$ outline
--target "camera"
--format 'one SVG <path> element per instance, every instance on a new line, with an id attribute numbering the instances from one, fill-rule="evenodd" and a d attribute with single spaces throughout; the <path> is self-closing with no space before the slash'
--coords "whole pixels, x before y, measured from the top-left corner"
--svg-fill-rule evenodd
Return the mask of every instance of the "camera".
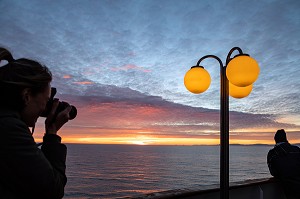
<path id="1" fill-rule="evenodd" d="M 51 90 L 51 96 L 48 102 L 47 103 L 45 111 L 44 111 L 39 115 L 42 117 L 47 117 L 49 114 L 52 108 L 54 100 L 54 97 L 57 91 L 56 92 L 56 88 L 52 87 Z M 55 119 L 57 115 L 70 105 L 69 103 L 62 101 L 63 102 L 59 102 L 58 106 L 54 115 L 54 119 Z M 77 115 L 77 110 L 75 106 L 71 105 L 71 111 L 69 113 L 69 118 L 70 120 L 74 119 Z"/>

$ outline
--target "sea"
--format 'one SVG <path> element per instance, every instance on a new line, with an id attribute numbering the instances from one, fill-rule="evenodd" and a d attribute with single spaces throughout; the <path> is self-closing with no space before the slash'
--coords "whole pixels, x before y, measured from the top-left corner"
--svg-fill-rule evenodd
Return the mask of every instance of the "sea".
<path id="1" fill-rule="evenodd" d="M 220 146 L 160 146 L 138 145 L 117 145 L 67 144 L 68 149 L 67 162 L 67 173 L 68 181 L 65 190 L 65 194 L 64 198 L 74 198 L 78 199 L 91 198 L 111 199 L 136 197 L 149 193 L 196 187 L 219 184 L 220 160 Z M 230 145 L 230 182 L 238 182 L 247 180 L 271 177 L 266 161 L 267 152 L 274 146 L 262 145 Z"/>

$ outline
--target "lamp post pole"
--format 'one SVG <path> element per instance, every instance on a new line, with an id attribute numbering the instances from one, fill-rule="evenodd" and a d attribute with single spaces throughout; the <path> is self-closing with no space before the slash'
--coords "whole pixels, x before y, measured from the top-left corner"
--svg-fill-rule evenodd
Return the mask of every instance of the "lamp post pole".
<path id="1" fill-rule="evenodd" d="M 207 58 L 214 58 L 219 62 L 220 66 L 220 79 L 221 77 L 220 86 L 220 123 L 220 199 L 229 199 L 229 83 L 228 79 L 226 75 L 226 69 L 228 64 L 231 59 L 231 54 L 236 50 L 238 50 L 240 54 L 243 54 L 242 50 L 238 47 L 233 47 L 230 51 L 227 56 L 226 65 L 223 64 L 219 57 L 212 55 L 208 55 L 204 56 L 197 61 L 197 66 L 200 66 L 200 62 Z"/>
<path id="2" fill-rule="evenodd" d="M 222 66 L 221 69 L 221 86 L 220 107 L 220 193 L 221 199 L 229 199 L 229 88 L 229 82 L 226 76 L 226 66 Z"/>

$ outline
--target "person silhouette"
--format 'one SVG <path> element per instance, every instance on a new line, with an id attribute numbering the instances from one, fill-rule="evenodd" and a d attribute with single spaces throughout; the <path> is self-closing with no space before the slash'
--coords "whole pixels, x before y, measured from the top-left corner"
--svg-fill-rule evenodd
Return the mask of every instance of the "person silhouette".
<path id="1" fill-rule="evenodd" d="M 275 177 L 282 184 L 283 188 L 285 194 L 288 199 L 300 199 L 300 149 L 298 146 L 292 145 L 288 142 L 285 130 L 280 128 L 275 134 L 274 139 L 276 143 L 273 149 L 268 152 L 267 158 L 267 162 L 269 169 L 271 175 Z"/>
<path id="2" fill-rule="evenodd" d="M 45 133 L 41 150 L 34 141 L 30 127 L 34 128 L 38 118 L 45 109 L 51 95 L 51 90 L 50 83 L 52 80 L 52 75 L 48 68 L 33 60 L 23 58 L 15 60 L 10 52 L 4 48 L 0 48 L 0 62 L 5 61 L 6 64 L 0 67 L 0 132 L 1 136 L 0 151 L 0 199 L 61 199 L 64 195 L 64 190 L 67 180 L 65 172 L 66 166 L 66 157 L 67 149 L 65 145 L 61 143 L 61 138 L 57 133 L 60 128 L 69 120 L 69 114 L 72 108 L 70 105 L 56 115 L 55 114 L 59 103 L 58 99 L 54 100 L 50 113 L 46 116 L 45 125 Z"/>

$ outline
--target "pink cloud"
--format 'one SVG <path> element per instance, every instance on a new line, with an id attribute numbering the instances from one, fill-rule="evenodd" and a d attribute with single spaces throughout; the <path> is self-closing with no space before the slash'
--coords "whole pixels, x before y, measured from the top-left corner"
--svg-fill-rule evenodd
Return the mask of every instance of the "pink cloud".
<path id="1" fill-rule="evenodd" d="M 90 85 L 95 83 L 88 81 L 83 81 L 81 82 L 74 82 L 74 84 L 85 85 Z"/>
<path id="2" fill-rule="evenodd" d="M 64 75 L 63 78 L 65 79 L 69 79 L 73 77 L 70 75 Z"/>
<path id="3" fill-rule="evenodd" d="M 116 67 L 111 69 L 113 71 L 122 71 L 135 70 L 145 72 L 151 72 L 151 70 L 146 69 L 143 67 L 137 66 L 133 64 L 127 64 L 125 65 L 120 67 Z"/>

